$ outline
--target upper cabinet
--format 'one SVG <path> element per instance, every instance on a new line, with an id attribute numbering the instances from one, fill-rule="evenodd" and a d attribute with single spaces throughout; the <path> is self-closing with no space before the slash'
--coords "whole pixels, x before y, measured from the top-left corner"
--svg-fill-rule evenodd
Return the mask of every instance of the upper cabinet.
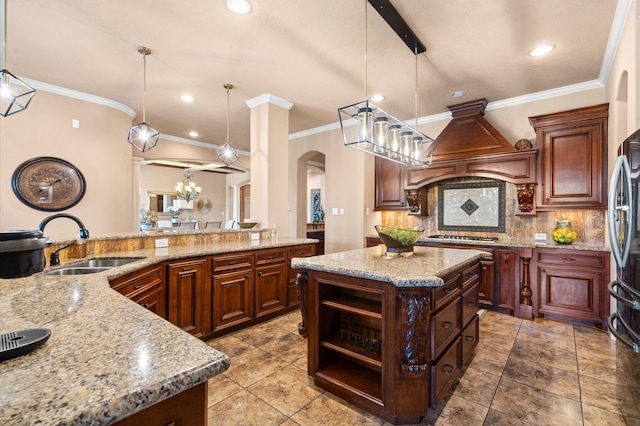
<path id="1" fill-rule="evenodd" d="M 608 103 L 563 112 L 530 117 L 529 119 L 536 132 L 536 140 L 539 151 L 538 168 L 538 183 L 536 191 L 536 211 L 576 209 L 607 209 L 607 153 Z"/>
<path id="2" fill-rule="evenodd" d="M 404 187 L 404 169 L 402 165 L 392 161 L 376 157 L 375 160 L 375 211 L 402 210 L 408 210 L 406 202 Z"/>

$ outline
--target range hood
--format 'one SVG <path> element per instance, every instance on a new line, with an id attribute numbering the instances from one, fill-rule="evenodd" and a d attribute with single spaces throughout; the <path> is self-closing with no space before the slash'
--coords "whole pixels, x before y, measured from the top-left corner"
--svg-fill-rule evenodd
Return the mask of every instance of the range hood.
<path id="1" fill-rule="evenodd" d="M 405 190 L 411 212 L 412 208 L 420 209 L 419 205 L 413 206 L 412 203 L 420 203 L 419 199 L 424 199 L 426 189 L 426 185 L 442 180 L 460 177 L 479 177 L 497 179 L 515 184 L 517 188 L 518 206 L 521 215 L 533 214 L 536 177 L 536 163 L 537 149 L 518 150 L 491 125 L 484 117 L 484 112 L 488 102 L 485 98 L 448 107 L 452 113 L 453 119 L 435 140 L 431 166 L 414 167 L 405 169 Z"/>

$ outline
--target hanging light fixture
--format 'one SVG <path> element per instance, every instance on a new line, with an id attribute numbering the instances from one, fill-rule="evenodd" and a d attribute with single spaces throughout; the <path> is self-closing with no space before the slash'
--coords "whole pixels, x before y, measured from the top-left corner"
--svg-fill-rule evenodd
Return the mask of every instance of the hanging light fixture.
<path id="1" fill-rule="evenodd" d="M 187 171 L 184 176 L 185 178 L 182 182 L 178 182 L 175 187 L 178 198 L 183 199 L 187 202 L 197 199 L 202 189 L 192 180 L 193 176 L 190 172 L 190 168 L 188 164 Z"/>
<path id="2" fill-rule="evenodd" d="M 434 140 L 415 128 L 387 113 L 367 100 L 367 3 L 371 3 L 385 20 L 412 50 L 415 56 L 416 72 L 415 106 L 416 122 L 417 127 L 417 56 L 426 50 L 393 7 L 388 0 L 365 0 L 364 73 L 364 96 L 365 100 L 354 104 L 339 108 L 338 112 L 344 145 L 399 163 L 405 166 L 417 166 L 430 165 Z"/>
<path id="3" fill-rule="evenodd" d="M 4 8 L 3 12 L 4 22 L 4 30 L 2 43 L 3 65 L 0 71 L 0 115 L 5 117 L 16 113 L 25 110 L 28 106 L 35 93 L 34 89 L 11 73 L 6 69 L 7 45 L 7 0 L 4 0 Z"/>
<path id="4" fill-rule="evenodd" d="M 238 160 L 239 156 L 237 152 L 230 143 L 229 128 L 229 91 L 234 87 L 231 83 L 227 83 L 223 85 L 227 92 L 227 120 L 226 127 L 227 131 L 226 136 L 226 140 L 225 144 L 218 149 L 218 156 L 223 163 L 228 166 Z"/>
<path id="5" fill-rule="evenodd" d="M 146 56 L 151 54 L 151 50 L 144 46 L 138 46 L 137 51 L 143 55 L 143 92 L 142 115 L 142 122 L 131 127 L 128 134 L 128 142 L 139 150 L 144 152 L 156 146 L 159 138 L 159 133 L 149 125 L 146 122 L 145 100 L 146 96 Z"/>

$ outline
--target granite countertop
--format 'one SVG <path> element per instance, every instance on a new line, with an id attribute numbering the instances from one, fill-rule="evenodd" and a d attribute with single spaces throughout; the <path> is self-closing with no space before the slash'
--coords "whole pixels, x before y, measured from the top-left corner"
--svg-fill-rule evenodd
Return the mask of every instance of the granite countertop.
<path id="1" fill-rule="evenodd" d="M 52 336 L 44 345 L 20 357 L 0 362 L 0 423 L 16 425 L 51 424 L 109 424 L 203 382 L 228 369 L 229 357 L 111 289 L 108 280 L 164 260 L 317 242 L 309 239 L 281 239 L 276 241 L 269 240 L 225 242 L 111 253 L 87 257 L 145 257 L 126 265 L 91 275 L 59 276 L 42 273 L 19 279 L 0 279 L 0 333 L 30 328 L 49 328 Z M 84 259 L 74 259 L 65 263 L 77 262 Z"/>
<path id="2" fill-rule="evenodd" d="M 444 284 L 442 277 L 457 269 L 487 256 L 485 252 L 476 250 L 427 247 L 414 246 L 415 256 L 384 258 L 386 249 L 384 245 L 374 247 L 305 258 L 293 258 L 291 262 L 293 268 L 322 271 L 392 283 L 399 287 L 440 286 Z"/>

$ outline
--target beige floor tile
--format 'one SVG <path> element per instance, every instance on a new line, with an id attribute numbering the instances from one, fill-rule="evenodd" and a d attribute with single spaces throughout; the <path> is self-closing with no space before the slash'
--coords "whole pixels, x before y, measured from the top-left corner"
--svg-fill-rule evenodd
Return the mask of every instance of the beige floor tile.
<path id="1" fill-rule="evenodd" d="M 535 387 L 557 395 L 580 401 L 580 392 L 577 372 L 553 367 L 546 362 L 538 362 L 526 356 L 519 356 L 512 353 L 507 363 L 502 377 L 526 385 Z"/>
<path id="2" fill-rule="evenodd" d="M 255 347 L 248 344 L 239 339 L 232 335 L 228 335 L 207 341 L 208 345 L 227 355 L 228 357 L 232 358 L 241 355 L 247 351 L 252 349 Z"/>
<path id="3" fill-rule="evenodd" d="M 248 387 L 247 390 L 288 416 L 291 416 L 325 391 L 314 385 L 312 379 L 307 375 L 305 371 L 291 365 L 284 368 L 270 375 Z"/>
<path id="4" fill-rule="evenodd" d="M 221 374 L 216 376 L 208 381 L 208 406 L 210 407 L 227 398 L 243 390 L 241 386 L 231 380 L 225 374 Z"/>
<path id="5" fill-rule="evenodd" d="M 528 330 L 543 330 L 546 332 L 554 333 L 564 335 L 569 335 L 573 336 L 573 326 L 570 324 L 563 323 L 551 320 L 544 318 L 537 318 L 533 321 L 522 321 L 521 331 L 525 332 Z"/>
<path id="6" fill-rule="evenodd" d="M 587 353 L 581 353 L 578 357 L 578 367 L 580 375 L 588 376 L 597 379 L 625 386 L 628 386 L 627 375 L 623 364 L 618 363 L 615 357 L 611 358 L 610 356 L 600 357 L 597 353 L 593 353 L 590 355 Z"/>
<path id="7" fill-rule="evenodd" d="M 246 426 L 259 426 L 278 425 L 285 421 L 287 417 L 254 395 L 245 390 L 238 393 L 209 408 L 208 413 L 208 420 L 210 425 L 223 426 L 235 426 L 239 425 Z"/>
<path id="8" fill-rule="evenodd" d="M 488 312 L 480 323 L 479 326 L 481 337 L 484 332 L 488 332 L 508 337 L 515 337 L 517 334 L 522 322 L 522 319 L 516 319 L 507 315 L 497 314 L 493 312 Z"/>
<path id="9" fill-rule="evenodd" d="M 300 311 L 296 310 L 287 314 L 269 321 L 270 325 L 280 328 L 288 332 L 298 334 L 298 325 L 302 319 Z"/>
<path id="10" fill-rule="evenodd" d="M 569 334 L 561 334 L 551 331 L 547 331 L 539 327 L 531 328 L 522 327 L 518 333 L 516 340 L 516 344 L 520 341 L 524 341 L 541 346 L 546 346 L 553 350 L 560 351 L 570 352 L 575 354 L 576 350 L 575 340 L 573 333 Z"/>
<path id="11" fill-rule="evenodd" d="M 600 380 L 584 375 L 580 375 L 580 382 L 582 401 L 585 404 L 630 417 L 636 418 L 640 418 L 640 411 L 634 400 L 629 387 L 620 385 L 606 381 Z"/>
<path id="12" fill-rule="evenodd" d="M 324 393 L 316 398 L 290 418 L 302 426 L 331 425 L 356 425 L 361 426 L 376 425 L 385 425 L 385 421 L 366 412 L 329 393 Z"/>
<path id="13" fill-rule="evenodd" d="M 502 373 L 509 357 L 509 352 L 494 352 L 490 345 L 483 345 L 479 344 L 476 348 L 468 367 L 491 374 L 499 377 Z"/>
<path id="14" fill-rule="evenodd" d="M 279 337 L 284 336 L 290 332 L 269 322 L 265 322 L 243 330 L 240 330 L 232 335 L 246 343 L 256 347 L 260 347 Z"/>
<path id="15" fill-rule="evenodd" d="M 527 422 L 521 418 L 514 417 L 513 415 L 506 414 L 494 409 L 490 409 L 485 420 L 485 425 L 498 426 L 512 426 L 529 425 L 532 424 Z"/>
<path id="16" fill-rule="evenodd" d="M 602 426 L 600 425 L 615 426 L 619 425 L 623 426 L 626 424 L 623 416 L 618 413 L 614 413 L 610 411 L 603 410 L 603 409 L 584 404 L 583 403 L 582 407 L 585 426 Z"/>
<path id="17" fill-rule="evenodd" d="M 490 407 L 500 380 L 500 376 L 494 375 L 478 369 L 469 366 L 464 373 L 459 379 L 459 382 L 452 395 L 485 407 Z"/>
<path id="18" fill-rule="evenodd" d="M 307 353 L 307 340 L 298 334 L 288 333 L 283 336 L 275 339 L 259 347 L 264 351 L 272 354 L 288 362 L 292 363 L 304 358 L 306 359 Z"/>
<path id="19" fill-rule="evenodd" d="M 247 351 L 243 354 L 233 358 L 231 365 L 228 370 L 224 373 L 227 377 L 242 386 L 246 387 L 283 368 L 287 363 L 281 359 L 256 348 Z"/>
<path id="20" fill-rule="evenodd" d="M 515 342 L 515 335 L 511 337 L 493 333 L 489 332 L 485 330 L 480 332 L 479 339 L 479 345 L 488 345 L 492 347 L 494 351 L 505 352 L 510 352 Z"/>
<path id="21" fill-rule="evenodd" d="M 554 344 L 547 344 L 538 340 L 532 341 L 522 338 L 518 338 L 515 343 L 511 355 L 523 359 L 530 359 L 531 361 L 577 373 L 578 367 L 575 352 L 558 349 Z"/>
<path id="22" fill-rule="evenodd" d="M 582 425 L 582 412 L 580 402 L 572 399 L 556 395 L 539 389 L 502 378 L 491 406 L 494 409 L 515 419 L 538 425 Z"/>
<path id="23" fill-rule="evenodd" d="M 435 423 L 438 426 L 460 426 L 458 425 L 472 426 L 477 425 L 482 426 L 489 409 L 487 406 L 480 405 L 465 399 L 459 397 L 454 394 L 447 402 L 442 412 Z"/>

